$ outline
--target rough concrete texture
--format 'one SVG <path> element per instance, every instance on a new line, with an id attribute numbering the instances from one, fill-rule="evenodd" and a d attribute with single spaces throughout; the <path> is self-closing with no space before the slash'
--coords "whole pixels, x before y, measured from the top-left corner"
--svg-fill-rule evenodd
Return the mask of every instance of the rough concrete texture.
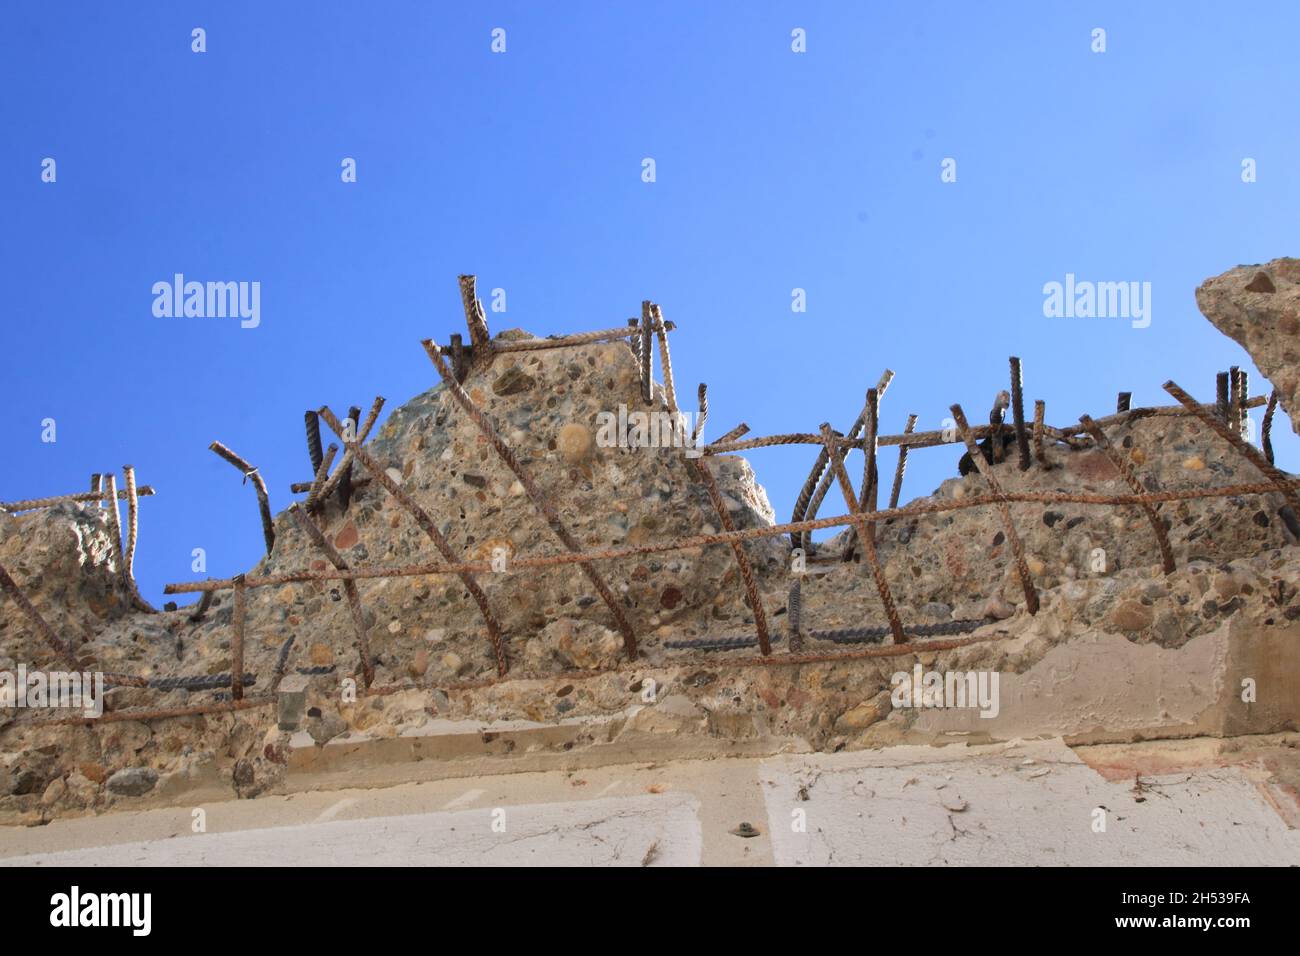
<path id="1" fill-rule="evenodd" d="M 1300 435 L 1300 259 L 1280 258 L 1261 265 L 1242 265 L 1207 280 L 1196 290 L 1196 300 L 1201 311 L 1218 329 L 1241 345 L 1250 355 L 1256 366 L 1278 391 L 1279 401 L 1290 417 L 1293 429 Z"/>
<path id="2" fill-rule="evenodd" d="M 444 777 L 485 772 L 499 759 L 544 769 L 555 762 L 863 749 L 965 736 L 972 740 L 1054 733 L 1079 743 L 1284 731 L 1300 726 L 1300 563 L 1276 493 L 1158 504 L 1178 568 L 1164 577 L 1152 528 L 1138 508 L 1014 503 L 1011 510 L 1043 608 L 1030 616 L 998 511 L 987 507 L 878 523 L 879 551 L 900 615 L 907 625 L 983 619 L 967 647 L 793 665 L 782 662 L 792 572 L 788 538 L 746 543 L 778 651 L 774 663 L 752 667 L 753 648 L 689 655 L 664 647 L 666 639 L 753 634 L 754 622 L 730 548 L 719 546 L 598 564 L 641 640 L 638 660 L 627 662 L 608 610 L 576 565 L 511 574 L 509 557 L 561 550 L 546 524 L 444 387 L 437 386 L 394 410 L 367 451 L 437 521 L 456 553 L 482 561 L 504 552 L 508 571 L 478 576 L 506 634 L 511 673 L 499 683 L 479 611 L 458 579 L 441 577 L 362 580 L 358 585 L 377 683 L 412 687 L 353 700 L 340 693 L 340 681 L 359 670 L 352 623 L 339 581 L 299 584 L 248 592 L 245 667 L 266 687 L 281 645 L 292 636 L 291 669 L 313 667 L 284 708 L 62 727 L 26 727 L 11 708 L 0 713 L 0 820 L 38 825 L 58 815 L 173 803 L 207 787 L 246 797 L 294 789 L 296 776 L 435 761 Z M 637 364 L 625 342 L 499 354 L 491 366 L 473 371 L 465 384 L 555 503 L 565 524 L 585 548 L 659 542 L 719 528 L 718 518 L 678 448 L 604 448 L 596 441 L 598 413 L 641 408 Z M 36 604 L 93 668 L 151 676 L 227 673 L 231 668 L 232 596 L 222 591 L 203 621 L 192 624 L 187 609 L 152 615 L 127 610 L 103 511 L 71 505 L 0 520 L 0 555 Z M 1260 477 L 1215 434 L 1188 416 L 1149 416 L 1109 428 L 1107 436 L 1151 490 L 1257 482 Z M 318 519 L 336 549 L 354 566 L 425 562 L 436 555 L 425 534 L 375 482 L 356 490 L 346 511 L 333 498 Z M 869 567 L 858 561 L 815 563 L 803 580 L 803 629 L 883 625 L 884 614 Z M 894 707 L 890 678 L 919 662 L 925 669 L 997 672 L 1002 680 L 1000 714 Z M 1055 444 L 1047 447 L 1048 468 L 1017 469 L 1013 453 L 993 470 L 1006 491 L 1129 492 L 1099 449 Z M 775 516 L 747 461 L 721 455 L 708 459 L 737 528 L 771 525 Z M 55 660 L 11 601 L 0 605 L 0 667 L 52 665 Z M 326 568 L 326 560 L 286 514 L 279 515 L 275 548 L 255 573 Z M 123 687 L 109 692 L 109 708 L 186 706 L 220 695 Z M 972 474 L 950 479 L 921 503 L 986 494 L 987 480 Z M 847 648 L 809 638 L 808 651 L 839 654 Z M 815 549 L 833 557 L 843 545 L 843 534 Z M 924 453 L 959 456 L 956 446 Z"/>

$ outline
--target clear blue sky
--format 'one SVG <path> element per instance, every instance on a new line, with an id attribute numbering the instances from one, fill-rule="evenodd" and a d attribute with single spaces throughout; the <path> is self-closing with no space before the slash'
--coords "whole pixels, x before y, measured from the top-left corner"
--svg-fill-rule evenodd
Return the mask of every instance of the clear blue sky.
<path id="1" fill-rule="evenodd" d="M 466 271 L 507 292 L 508 312 L 489 321 L 550 335 L 619 325 L 651 297 L 679 327 L 672 347 L 681 393 L 710 383 L 712 438 L 743 418 L 757 434 L 848 425 L 886 364 L 899 374 L 882 410 L 885 430 L 899 431 L 909 411 L 935 429 L 954 400 L 982 421 L 1013 352 L 1025 359 L 1027 399 L 1042 397 L 1055 424 L 1112 411 L 1117 390 L 1133 390 L 1135 404 L 1165 403 L 1159 384 L 1170 376 L 1208 400 L 1215 371 L 1248 359 L 1197 314 L 1194 286 L 1233 265 L 1298 253 L 1300 128 L 1296 115 L 1300 7 L 1293 3 L 448 3 L 444 2 L 6 3 L 0 13 L 0 249 L 4 310 L 1 500 L 85 490 L 89 474 L 130 464 L 161 493 L 144 503 L 137 573 L 147 598 L 160 602 L 163 581 L 191 579 L 191 548 L 205 547 L 211 575 L 247 570 L 263 549 L 252 491 L 206 447 L 216 437 L 262 467 L 277 511 L 290 503 L 289 483 L 309 477 L 301 412 L 326 402 L 339 411 L 383 393 L 393 408 L 435 381 L 418 340 L 464 330 L 455 276 Z M 180 272 L 193 279 L 261 282 L 261 327 L 243 330 L 233 319 L 154 318 L 151 286 Z M 1044 318 L 1042 286 L 1070 272 L 1085 280 L 1152 282 L 1152 321 Z M 784 520 L 813 454 L 806 448 L 756 451 L 751 458 Z M 907 491 L 922 495 L 955 471 L 956 450 L 928 450 L 912 456 Z M 1300 449 L 1283 418 L 1276 429 L 1279 464 L 1296 469 Z M 342 158 L 357 159 L 358 183 L 340 182 Z M 943 158 L 957 159 L 957 183 L 940 182 Z M 192 28 L 207 30 L 207 53 L 191 53 Z M 807 289 L 807 313 L 791 312 L 792 288 Z M 1242 158 L 1257 160 L 1258 182 L 1241 182 Z M 1093 28 L 1106 29 L 1106 53 L 1090 52 Z M 641 182 L 643 157 L 656 159 L 657 182 Z M 795 27 L 807 30 L 807 53 L 790 51 Z M 57 182 L 41 182 L 43 158 L 57 160 Z M 41 442 L 43 418 L 57 420 L 57 442 Z M 506 30 L 506 53 L 491 53 L 491 30 Z"/>

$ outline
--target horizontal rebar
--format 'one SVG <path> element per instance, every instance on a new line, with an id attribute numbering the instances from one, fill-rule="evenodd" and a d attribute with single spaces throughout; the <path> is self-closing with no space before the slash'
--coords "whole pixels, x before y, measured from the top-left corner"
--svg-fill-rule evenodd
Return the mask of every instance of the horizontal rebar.
<path id="1" fill-rule="evenodd" d="M 0 503 L 0 511 L 11 513 L 53 507 L 63 503 L 90 502 L 102 502 L 107 496 L 107 492 L 86 492 L 4 503 Z M 156 495 L 155 489 L 150 484 L 136 488 L 136 497 L 147 497 Z M 116 492 L 116 500 L 127 501 L 130 493 L 125 490 Z"/>
<path id="2" fill-rule="evenodd" d="M 883 509 L 873 514 L 873 521 L 885 521 L 993 505 L 999 502 L 1109 506 L 1135 506 L 1145 502 L 1160 502 L 1274 493 L 1279 489 L 1272 481 L 1211 488 L 1176 489 L 1149 493 L 1120 495 L 1004 491 L 1001 496 L 980 495 L 935 502 L 914 502 L 902 508 Z M 844 515 L 705 535 L 695 535 L 670 542 L 575 553 L 563 552 L 531 557 L 514 557 L 510 562 L 511 570 L 540 568 L 602 560 L 614 560 L 726 544 L 801 532 L 848 526 L 860 520 L 858 516 Z M 436 562 L 338 571 L 304 571 L 246 578 L 248 588 L 315 581 L 487 573 L 493 571 L 489 560 L 446 564 Z M 163 588 L 166 595 L 232 589 L 233 579 L 211 579 L 203 581 L 170 583 Z M 1300 479 L 1289 479 L 1291 487 L 1300 487 Z"/>
<path id="3" fill-rule="evenodd" d="M 730 442 L 719 441 L 704 447 L 703 453 L 707 455 L 728 454 L 751 449 L 787 445 L 822 445 L 821 436 L 815 433 L 788 433 Z M 926 447 L 963 443 L 960 437 L 944 438 L 946 430 L 879 436 L 877 443 L 879 447 L 893 446 Z M 1195 414 L 1181 406 L 1159 406 L 1138 408 L 1097 419 L 1097 424 L 1104 427 L 1148 417 L 1185 416 Z M 1044 434 L 1058 440 L 1071 440 L 1087 431 L 1080 426 L 1075 425 L 1064 428 L 1044 427 Z M 971 426 L 972 436 L 978 440 L 994 434 L 1014 435 L 1014 426 L 1005 424 L 995 428 L 987 425 Z M 836 445 L 849 450 L 861 450 L 864 440 L 836 437 Z M 1249 399 L 1247 408 L 1265 405 L 1267 400 L 1263 395 Z M 1215 406 L 1201 406 L 1211 410 Z"/>

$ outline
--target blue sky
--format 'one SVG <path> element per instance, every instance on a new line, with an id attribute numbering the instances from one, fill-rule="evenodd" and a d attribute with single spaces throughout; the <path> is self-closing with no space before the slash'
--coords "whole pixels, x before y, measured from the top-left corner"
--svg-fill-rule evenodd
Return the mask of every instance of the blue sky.
<path id="1" fill-rule="evenodd" d="M 464 331 L 455 276 L 476 272 L 482 289 L 505 288 L 508 311 L 488 321 L 544 335 L 618 326 L 649 297 L 679 326 L 672 346 L 680 392 L 709 382 L 712 437 L 744 419 L 756 435 L 849 424 L 885 365 L 898 373 L 882 409 L 884 430 L 899 431 L 909 411 L 937 429 L 955 400 L 982 421 L 1015 353 L 1024 359 L 1027 399 L 1044 398 L 1053 424 L 1112 411 L 1117 390 L 1132 390 L 1135 404 L 1167 403 L 1159 384 L 1170 377 L 1209 400 L 1215 371 L 1240 363 L 1266 388 L 1245 354 L 1198 315 L 1193 288 L 1231 266 L 1294 253 L 1300 197 L 1295 3 L 1160 3 L 346 3 L 7 3 L 0 12 L 0 254 L 6 295 L 2 501 L 85 489 L 89 474 L 131 464 L 160 495 L 143 503 L 137 574 L 146 597 L 160 602 L 163 582 L 192 579 L 190 549 L 204 547 L 213 576 L 247 570 L 263 549 L 252 491 L 206 447 L 216 437 L 262 468 L 277 512 L 291 501 L 288 484 L 308 477 L 301 412 L 326 402 L 339 411 L 383 393 L 394 408 L 435 381 L 418 340 Z M 261 282 L 261 326 L 249 330 L 233 319 L 155 318 L 151 286 L 180 272 L 192 279 Z M 1069 274 L 1096 281 L 1151 282 L 1151 321 L 1043 317 L 1043 285 Z M 783 521 L 814 452 L 794 447 L 750 455 Z M 923 494 L 955 472 L 956 450 L 912 455 L 905 496 Z M 1279 464 L 1296 469 L 1300 447 L 1282 418 L 1275 430 Z M 358 182 L 340 182 L 342 158 L 356 158 Z M 207 52 L 191 52 L 192 28 L 206 29 Z M 792 29 L 806 29 L 807 53 L 791 52 Z M 807 312 L 791 312 L 792 288 L 806 289 Z M 1258 182 L 1242 183 L 1241 161 L 1256 159 Z M 941 161 L 956 159 L 957 182 L 941 183 Z M 43 158 L 57 160 L 57 182 L 41 182 Z M 506 53 L 490 51 L 492 29 L 506 30 Z M 56 419 L 57 442 L 42 442 L 42 419 Z M 1106 53 L 1089 49 L 1096 27 L 1106 29 Z M 656 182 L 642 182 L 643 158 L 656 160 Z"/>

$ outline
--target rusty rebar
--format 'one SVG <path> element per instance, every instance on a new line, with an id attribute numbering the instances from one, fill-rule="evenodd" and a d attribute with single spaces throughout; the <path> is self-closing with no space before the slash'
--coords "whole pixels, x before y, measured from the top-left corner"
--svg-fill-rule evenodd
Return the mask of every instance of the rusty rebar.
<path id="1" fill-rule="evenodd" d="M 451 358 L 453 373 L 456 377 L 458 382 L 463 382 L 468 374 L 465 348 L 462 337 L 459 333 L 450 335 L 450 342 L 449 349 Z"/>
<path id="2" fill-rule="evenodd" d="M 457 278 L 473 352 L 472 358 L 475 365 L 489 364 L 493 348 L 485 315 L 476 294 L 476 277 L 472 275 L 461 275 Z"/>
<path id="3" fill-rule="evenodd" d="M 1033 431 L 1034 455 L 1040 466 L 1046 469 L 1051 467 L 1050 463 L 1046 457 L 1044 449 L 1044 431 L 1045 401 L 1036 399 L 1034 412 Z"/>
<path id="4" fill-rule="evenodd" d="M 540 339 L 504 340 L 493 343 L 493 350 L 498 353 L 505 352 L 533 351 L 628 340 L 630 334 L 627 327 L 621 327 Z"/>
<path id="5" fill-rule="evenodd" d="M 350 466 L 352 462 L 352 455 L 346 451 L 339 465 L 325 482 L 320 491 L 320 498 L 323 504 L 334 492 L 345 473 L 350 477 Z M 355 429 L 357 445 L 364 444 L 385 403 L 385 398 L 377 395 L 364 422 Z M 316 411 L 323 419 L 327 413 L 332 414 L 326 405 Z M 339 431 L 334 426 L 334 422 L 330 422 L 332 430 Z"/>
<path id="6" fill-rule="evenodd" d="M 858 500 L 858 511 L 873 512 L 877 510 L 877 493 L 878 473 L 876 461 L 879 414 L 879 389 L 867 389 L 863 414 L 863 479 Z M 854 557 L 857 534 L 856 526 L 849 529 L 840 560 L 849 561 Z M 871 522 L 868 526 L 874 541 L 875 525 Z M 813 508 L 813 516 L 820 505 L 819 500 Z"/>
<path id="7" fill-rule="evenodd" d="M 1300 503 L 1290 478 L 1268 461 L 1266 457 L 1242 439 L 1240 432 L 1235 432 L 1225 423 L 1210 415 L 1186 392 L 1171 379 L 1162 387 L 1181 403 L 1194 415 L 1222 437 L 1263 475 L 1272 482 L 1290 507 L 1292 512 L 1292 519 L 1286 523 L 1290 526 L 1300 515 Z"/>
<path id="8" fill-rule="evenodd" d="M 803 643 L 801 628 L 801 581 L 797 576 L 791 585 L 787 605 L 787 622 L 790 652 L 802 651 Z"/>
<path id="9" fill-rule="evenodd" d="M 1240 423 L 1237 408 L 1237 399 L 1241 369 L 1234 365 L 1228 369 L 1227 422 L 1232 427 L 1240 433 Z"/>
<path id="10" fill-rule="evenodd" d="M 997 501 L 997 507 L 1003 521 L 1006 537 L 1012 549 L 1015 564 L 1030 614 L 1036 614 L 1039 608 L 1039 599 L 1027 565 L 1021 541 L 1016 531 L 1008 504 L 991 466 L 985 461 L 975 442 L 963 411 L 959 404 L 953 404 L 950 409 L 968 451 L 977 469 L 988 485 L 990 491 Z"/>
<path id="11" fill-rule="evenodd" d="M 1133 467 L 1131 458 L 1124 455 L 1114 447 L 1093 419 L 1085 414 L 1079 420 L 1093 438 L 1096 445 L 1110 460 L 1122 478 L 1137 495 L 1145 494 L 1147 490 L 1140 481 Z M 1163 522 L 1151 503 L 1143 503 L 1139 506 L 1149 521 L 1156 539 L 1161 554 L 1163 573 L 1169 576 L 1175 569 L 1175 563 L 1172 551 Z"/>
<path id="12" fill-rule="evenodd" d="M 421 343 L 454 400 L 458 403 L 492 446 L 503 462 L 515 476 L 529 498 L 544 518 L 554 534 L 568 550 L 576 554 L 583 550 L 564 524 L 556 511 L 534 480 L 486 416 L 451 374 L 437 346 L 429 339 Z M 635 634 L 615 596 L 593 564 L 585 560 L 578 563 L 606 605 L 623 637 L 625 650 L 630 659 L 637 657 L 637 646 Z"/>
<path id="13" fill-rule="evenodd" d="M 701 381 L 698 387 L 698 413 L 696 422 L 692 431 L 690 443 L 692 449 L 696 447 L 708 416 L 707 385 Z"/>
<path id="14" fill-rule="evenodd" d="M 718 445 L 737 440 L 742 436 L 749 432 L 750 428 L 746 423 L 741 422 L 710 445 Z"/>
<path id="15" fill-rule="evenodd" d="M 1018 454 L 1018 466 L 1020 471 L 1027 471 L 1031 464 L 1029 441 L 1025 419 L 1023 395 L 1023 371 L 1020 357 L 1013 356 L 1009 358 L 1011 402 Z"/>
<path id="16" fill-rule="evenodd" d="M 642 401 L 647 404 L 651 403 L 653 399 L 652 360 L 652 322 L 650 308 L 651 304 L 649 300 L 643 300 L 641 312 L 640 345 L 640 353 L 642 388 Z"/>
<path id="17" fill-rule="evenodd" d="M 835 444 L 829 423 L 822 423 L 821 430 L 831 472 L 837 481 L 848 508 L 855 518 L 858 535 L 868 562 L 896 644 L 906 643 L 907 638 L 898 615 L 875 545 L 873 525 L 862 517 L 864 508 L 855 495 L 843 463 L 840 450 Z"/>
<path id="18" fill-rule="evenodd" d="M 1234 419 L 1238 432 L 1244 436 L 1248 417 L 1246 402 L 1248 398 L 1248 371 L 1244 369 L 1238 369 L 1233 394 Z"/>
<path id="19" fill-rule="evenodd" d="M 991 448 L 992 462 L 996 464 L 1002 462 L 1005 456 L 1004 451 L 1005 432 L 1003 428 L 1005 417 L 1005 412 L 1010 403 L 1009 393 L 1005 391 L 999 391 L 995 397 L 995 401 L 990 411 L 989 418 L 990 434 L 989 441 Z"/>
<path id="20" fill-rule="evenodd" d="M 795 509 L 792 515 L 792 522 L 816 517 L 834 478 L 827 469 L 827 458 L 825 448 L 819 447 L 816 460 L 796 501 Z M 855 441 L 866 423 L 867 410 L 865 400 L 864 405 L 845 436 L 848 441 Z M 876 386 L 877 400 L 885 393 L 896 375 L 891 369 L 885 368 Z M 807 534 L 792 538 L 792 546 L 811 550 L 811 538 Z M 853 540 L 850 538 L 842 555 L 847 558 L 851 553 Z"/>
<path id="21" fill-rule="evenodd" d="M 108 530 L 110 536 L 112 549 L 116 562 L 118 575 L 120 579 L 123 572 L 123 558 L 120 510 L 118 504 L 119 496 L 116 483 L 116 475 L 112 473 L 106 473 L 106 489 L 110 505 L 107 510 Z M 125 497 L 126 492 L 122 492 L 120 496 Z"/>
<path id="22" fill-rule="evenodd" d="M 352 472 L 353 468 L 351 458 L 345 455 L 345 459 L 340 466 L 340 476 L 336 488 L 336 494 L 341 511 L 347 511 L 352 495 Z M 360 408 L 356 406 L 351 406 L 348 411 L 348 420 L 351 424 L 351 432 L 354 436 L 357 432 L 360 418 Z M 345 439 L 345 435 L 340 435 L 340 439 Z"/>
<path id="23" fill-rule="evenodd" d="M 127 506 L 127 531 L 123 567 L 125 572 L 124 583 L 133 606 L 146 613 L 159 613 L 141 594 L 134 576 L 134 557 L 138 542 L 138 494 L 134 467 L 130 465 L 123 465 Z"/>
<path id="24" fill-rule="evenodd" d="M 103 477 L 101 473 L 92 473 L 90 483 L 90 494 L 96 496 L 96 506 L 102 503 L 102 479 Z"/>
<path id="25" fill-rule="evenodd" d="M 1278 394 L 1275 388 L 1270 394 L 1261 425 L 1261 443 L 1264 455 L 1269 464 L 1274 464 L 1274 452 L 1271 440 L 1271 432 L 1273 419 L 1278 403 Z"/>
<path id="26" fill-rule="evenodd" d="M 889 501 L 889 508 L 893 509 L 897 507 L 905 474 L 908 455 L 908 447 L 904 445 L 899 448 L 897 464 Z M 910 414 L 902 434 L 911 434 L 918 419 L 917 414 Z"/>
<path id="27" fill-rule="evenodd" d="M 1276 493 L 1277 488 L 1274 482 L 1258 482 L 1212 488 L 1188 488 L 1127 495 L 1045 492 L 1004 492 L 999 495 L 974 495 L 957 499 L 914 501 L 902 508 L 878 511 L 873 517 L 877 520 L 905 519 L 1006 503 L 1073 504 L 1092 506 L 1135 506 L 1147 501 L 1153 503 Z M 748 541 L 800 532 L 850 526 L 861 520 L 849 514 L 705 535 L 692 535 L 668 542 L 580 552 L 561 552 L 511 559 L 512 569 L 535 569 L 602 560 L 617 560 Z M 247 578 L 249 588 L 315 581 L 453 575 L 463 572 L 483 574 L 493 571 L 487 560 L 450 565 L 437 562 L 364 568 L 346 571 L 301 571 Z M 165 585 L 165 594 L 199 593 L 233 588 L 231 579 L 210 579 L 198 582 L 178 582 Z M 1291 484 L 1300 488 L 1300 479 L 1293 479 Z"/>
<path id="28" fill-rule="evenodd" d="M 59 638 L 53 629 L 26 596 L 5 567 L 0 563 L 0 586 L 20 608 L 34 626 L 44 641 L 62 658 L 76 668 L 80 667 L 72 647 Z"/>
<path id="29" fill-rule="evenodd" d="M 241 574 L 235 577 L 235 582 L 232 615 L 232 635 L 231 653 L 232 657 L 231 674 L 232 678 L 231 695 L 233 700 L 239 700 L 243 698 L 244 644 L 246 609 L 246 589 L 245 576 Z"/>
<path id="30" fill-rule="evenodd" d="M 356 647 L 360 661 L 364 684 L 367 688 L 373 683 L 374 671 L 370 653 L 368 637 L 358 591 L 354 578 L 344 578 L 344 590 L 356 634 Z M 309 515 L 294 502 L 287 511 L 339 572 L 352 570 Z M 246 586 L 246 581 L 241 575 L 240 582 Z"/>
<path id="31" fill-rule="evenodd" d="M 761 652 L 765 656 L 771 654 L 771 645 L 767 625 L 765 608 L 747 556 L 741 543 L 737 542 L 731 545 L 742 580 L 743 585 L 754 615 L 755 627 Z M 723 531 L 735 531 L 734 525 L 708 464 L 702 459 L 688 459 L 686 459 L 687 469 L 693 472 L 704 487 L 719 519 Z"/>
<path id="32" fill-rule="evenodd" d="M 662 317 L 662 312 L 658 304 L 651 304 L 651 313 L 654 323 L 654 330 L 658 340 L 659 350 L 663 380 L 664 395 L 669 412 L 675 420 L 678 413 L 678 408 L 676 400 L 674 379 L 666 327 Z"/>
<path id="33" fill-rule="evenodd" d="M 192 623 L 198 623 L 203 617 L 209 609 L 213 599 L 214 592 L 210 591 L 204 591 L 194 610 L 188 617 L 188 620 Z"/>
<path id="34" fill-rule="evenodd" d="M 1231 390 L 1231 372 L 1218 372 L 1216 376 L 1216 400 L 1215 407 L 1217 417 L 1224 422 L 1228 421 Z"/>
<path id="35" fill-rule="evenodd" d="M 705 455 L 732 454 L 751 449 L 795 445 L 822 445 L 820 436 L 814 433 L 786 433 L 739 441 L 716 441 L 705 446 Z M 879 447 L 906 445 L 912 448 L 929 447 L 961 443 L 960 439 L 944 437 L 949 431 L 945 429 L 902 435 L 881 435 L 877 443 Z M 1191 414 L 1182 406 L 1136 407 L 1127 412 L 1096 419 L 1097 423 L 1104 427 L 1151 417 L 1179 417 Z M 1044 436 L 1080 448 L 1090 447 L 1090 439 L 1073 437 L 1085 433 L 1077 423 L 1064 429 L 1044 425 Z M 1013 427 L 1004 425 L 996 428 L 984 425 L 971 427 L 972 435 L 978 440 L 994 434 L 1005 436 L 1014 434 Z M 837 436 L 836 445 L 848 449 L 861 449 L 862 441 Z M 1266 402 L 1265 396 L 1256 396 L 1249 401 L 1248 407 L 1263 406 Z"/>
<path id="36" fill-rule="evenodd" d="M 266 550 L 268 557 L 272 552 L 275 540 L 275 533 L 266 484 L 258 469 L 219 441 L 214 440 L 208 448 L 241 472 L 246 481 L 251 481 L 256 494 Z"/>
<path id="37" fill-rule="evenodd" d="M 363 448 L 352 443 L 349 447 L 356 459 L 389 493 L 412 517 L 432 542 L 437 550 L 448 563 L 455 563 L 457 558 L 449 543 L 439 530 L 430 515 L 409 496 Z M 509 669 L 500 625 L 490 606 L 486 595 L 477 583 L 473 575 L 466 572 L 458 576 L 477 605 L 484 620 L 493 650 L 498 673 L 503 676 Z"/>
<path id="38" fill-rule="evenodd" d="M 25 511 L 55 507 L 64 503 L 86 503 L 93 502 L 100 506 L 110 495 L 106 488 L 97 492 L 93 491 L 68 494 L 35 499 L 30 499 L 4 503 L 0 503 L 0 511 L 13 514 Z M 144 485 L 137 488 L 137 497 L 147 497 L 155 495 L 156 491 L 152 486 Z M 110 494 L 114 501 L 127 499 L 127 491 L 118 492 L 114 481 L 114 491 Z"/>
<path id="39" fill-rule="evenodd" d="M 315 474 L 314 478 L 308 488 L 308 495 L 304 504 L 308 511 L 312 511 L 318 508 L 323 498 L 322 492 L 333 461 L 339 449 L 336 444 L 331 443 L 328 447 Z"/>
<path id="40" fill-rule="evenodd" d="M 319 470 L 322 459 L 322 449 L 318 415 L 315 411 L 309 410 L 304 413 L 306 440 L 313 475 Z"/>

